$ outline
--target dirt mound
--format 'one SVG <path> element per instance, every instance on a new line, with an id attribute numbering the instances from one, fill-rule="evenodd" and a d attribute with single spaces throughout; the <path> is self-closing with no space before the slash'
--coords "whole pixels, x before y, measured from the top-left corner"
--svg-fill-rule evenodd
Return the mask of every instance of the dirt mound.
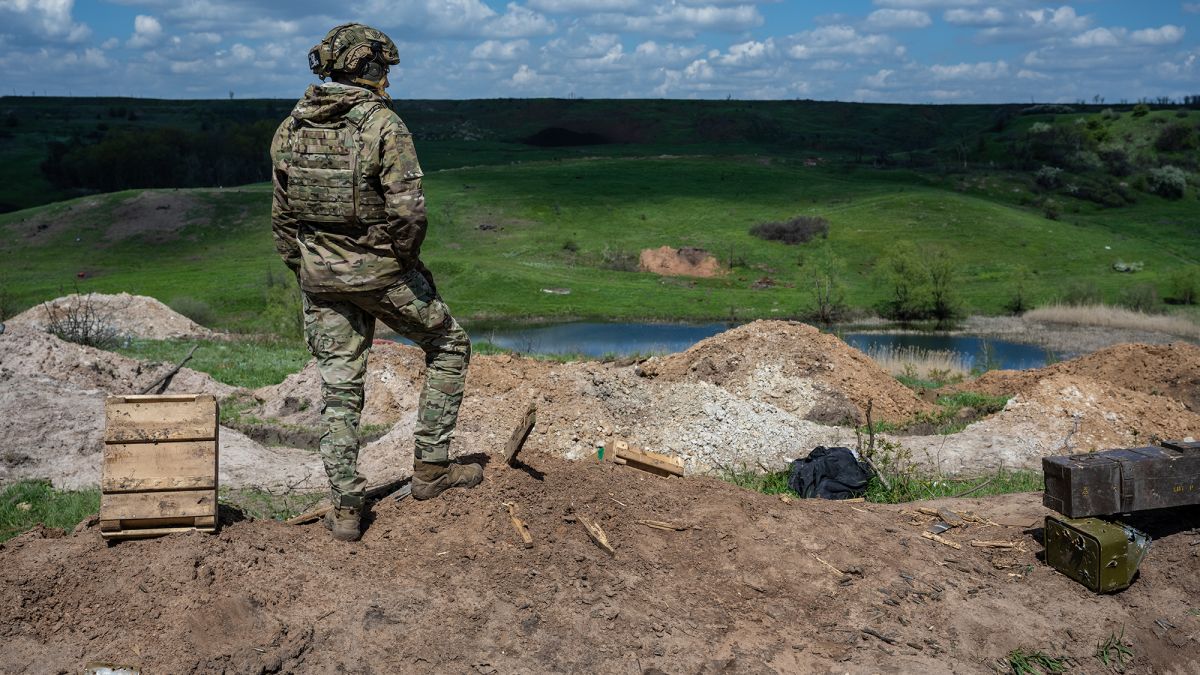
<path id="1" fill-rule="evenodd" d="M 716 258 L 703 249 L 691 247 L 676 249 L 669 246 L 664 246 L 657 249 L 643 249 L 639 257 L 639 268 L 644 271 L 666 276 L 714 277 L 723 275 L 724 272 Z"/>
<path id="2" fill-rule="evenodd" d="M 1042 456 L 1092 452 L 1115 448 L 1148 445 L 1160 440 L 1200 438 L 1200 415 L 1189 410 L 1178 400 L 1123 388 L 1104 381 L 1077 375 L 1055 374 L 1035 380 L 1010 400 L 1002 412 L 968 426 L 963 432 L 948 436 L 900 437 L 892 439 L 913 451 L 914 459 L 926 466 L 950 473 L 991 471 L 1000 467 L 1040 469 Z"/>
<path id="3" fill-rule="evenodd" d="M 918 536 L 929 522 L 900 507 L 813 501 L 788 504 L 711 479 L 657 479 L 620 466 L 581 464 L 530 454 L 524 471 L 489 465 L 484 485 L 473 491 L 453 491 L 433 502 L 386 501 L 376 506 L 362 542 L 352 546 L 335 543 L 320 524 L 296 527 L 270 521 L 239 520 L 230 512 L 219 535 L 189 534 L 104 546 L 93 523 L 65 537 L 40 528 L 0 546 L 0 671 L 71 671 L 92 660 L 137 666 L 146 672 L 749 672 L 987 672 L 1013 648 L 1042 649 L 1091 664 L 1097 643 L 1122 630 L 1134 649 L 1133 671 L 1174 672 L 1196 670 L 1195 617 L 1187 615 L 1200 593 L 1200 578 L 1189 571 L 1196 554 L 1178 523 L 1195 514 L 1148 526 L 1155 540 L 1135 585 L 1121 594 L 1097 597 L 1041 563 L 1031 529 L 1045 513 L 1036 494 L 944 503 L 1002 523 L 946 533 L 965 547 L 955 551 Z M 521 547 L 501 502 L 514 502 L 536 541 L 532 549 Z M 615 557 L 603 553 L 585 536 L 582 519 L 598 521 L 614 546 Z M 973 539 L 1014 541 L 1012 550 L 977 549 L 964 544 Z M 688 529 L 667 532 L 639 525 L 637 519 L 670 521 Z"/>
<path id="4" fill-rule="evenodd" d="M 647 374 L 668 381 L 700 381 L 712 383 L 751 399 L 768 402 L 808 418 L 833 423 L 849 420 L 864 421 L 868 401 L 873 401 L 873 419 L 898 422 L 933 408 L 883 370 L 867 356 L 836 337 L 804 324 L 781 321 L 755 321 L 700 342 L 685 352 L 652 359 L 642 367 Z"/>
<path id="5" fill-rule="evenodd" d="M 142 236 L 147 242 L 160 243 L 176 240 L 179 231 L 191 223 L 207 219 L 210 215 L 211 207 L 191 191 L 165 190 L 143 190 L 111 207 L 108 198 L 92 197 L 60 205 L 52 205 L 30 218 L 10 226 L 15 234 L 37 244 L 50 244 L 62 234 L 83 225 L 94 226 L 98 221 L 105 230 L 105 241 L 118 241 L 133 236 Z"/>
<path id="6" fill-rule="evenodd" d="M 72 317 L 92 317 L 101 324 L 114 330 L 118 335 L 149 339 L 163 339 L 213 336 L 213 332 L 171 309 L 166 305 L 154 298 L 123 293 L 112 295 L 90 293 L 83 295 L 72 294 L 33 307 L 7 321 L 8 326 L 26 326 L 45 331 L 52 316 L 61 322 Z"/>
<path id="7" fill-rule="evenodd" d="M 21 325 L 10 325 L 0 337 L 0 371 L 7 371 L 17 378 L 47 377 L 85 389 L 98 389 L 113 395 L 138 393 L 173 368 L 174 364 L 144 362 L 115 353 L 67 342 L 45 332 Z M 232 393 L 236 388 L 214 380 L 211 376 L 184 367 L 172 377 L 164 393 L 209 393 L 221 398 Z"/>

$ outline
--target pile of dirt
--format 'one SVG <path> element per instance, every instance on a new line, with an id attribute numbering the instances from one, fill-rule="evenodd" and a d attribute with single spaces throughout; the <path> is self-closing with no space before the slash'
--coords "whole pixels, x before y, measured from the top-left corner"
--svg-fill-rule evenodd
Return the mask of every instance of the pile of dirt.
<path id="1" fill-rule="evenodd" d="M 1042 369 L 1017 371 L 991 371 L 977 379 L 954 388 L 996 395 L 1011 395 L 1028 391 L 1044 379 L 1058 375 L 1077 375 L 1125 389 L 1155 396 L 1164 396 L 1177 400 L 1189 410 L 1200 413 L 1200 346 L 1182 342 L 1165 344 L 1124 344 L 1112 346 L 1076 359 L 1058 363 Z"/>
<path id="2" fill-rule="evenodd" d="M 873 421 L 901 422 L 933 408 L 896 380 L 868 357 L 836 337 L 804 324 L 784 321 L 755 321 L 700 342 L 684 352 L 652 359 L 641 367 L 647 375 L 666 381 L 699 381 L 712 383 L 750 399 L 770 403 L 805 418 L 829 423 L 864 422 L 868 403 L 873 406 Z"/>
<path id="3" fill-rule="evenodd" d="M 13 232 L 35 244 L 44 245 L 56 241 L 61 234 L 82 226 L 96 228 L 95 222 L 111 223 L 104 230 L 104 240 L 111 242 L 138 236 L 151 243 L 163 243 L 177 239 L 179 231 L 190 224 L 210 220 L 212 207 L 198 196 L 195 191 L 163 190 L 143 190 L 112 206 L 109 198 L 93 197 L 42 209 L 37 215 L 11 225 Z"/>
<path id="4" fill-rule="evenodd" d="M 173 364 L 143 362 L 110 352 L 70 343 L 29 327 L 17 326 L 0 335 L 0 432 L 6 443 L 0 454 L 0 484 L 28 478 L 49 478 L 57 488 L 92 487 L 99 483 L 104 417 L 103 402 L 108 395 L 136 394 L 173 368 Z M 221 427 L 221 482 L 230 486 L 291 485 L 323 487 L 323 470 L 318 458 L 306 451 L 283 448 L 266 448 L 234 430 Z M 184 367 L 169 380 L 163 393 L 208 393 L 220 398 L 234 394 L 237 389 Z"/>
<path id="5" fill-rule="evenodd" d="M 362 542 L 351 546 L 334 542 L 322 526 L 245 520 L 227 511 L 219 535 L 193 533 L 104 546 L 93 520 L 65 537 L 40 528 L 0 546 L 0 671 L 9 672 L 73 671 L 91 661 L 137 666 L 145 672 L 685 672 L 989 672 L 1014 649 L 1037 650 L 1094 664 L 1096 645 L 1116 633 L 1132 646 L 1131 672 L 1189 672 L 1197 669 L 1197 618 L 1190 613 L 1200 592 L 1194 531 L 1195 510 L 1141 525 L 1156 539 L 1136 583 L 1124 593 L 1098 597 L 1040 562 L 1036 526 L 1045 513 L 1038 494 L 939 503 L 995 522 L 945 533 L 964 547 L 956 551 L 918 536 L 931 522 L 908 507 L 814 501 L 789 503 L 706 478 L 660 479 L 624 467 L 567 462 L 535 453 L 518 470 L 490 464 L 484 485 L 427 502 L 386 500 L 375 506 Z M 533 548 L 522 548 L 503 504 L 513 502 L 535 538 Z M 583 520 L 600 524 L 616 554 L 603 553 L 584 533 Z M 974 539 L 1010 541 L 1013 549 L 973 549 Z M 637 522 L 643 518 L 678 524 L 680 531 L 655 530 Z"/>
<path id="6" fill-rule="evenodd" d="M 120 336 L 160 340 L 176 338 L 212 337 L 214 333 L 152 297 L 121 293 L 113 295 L 90 293 L 64 296 L 33 307 L 5 322 L 8 327 L 25 326 L 45 331 L 51 322 L 56 321 L 60 323 L 85 320 L 110 329 Z"/>
<path id="7" fill-rule="evenodd" d="M 659 248 L 642 250 L 639 257 L 639 270 L 666 276 L 682 276 L 706 278 L 720 276 L 725 273 L 716 258 L 703 249 L 691 247 L 676 248 L 664 246 Z"/>

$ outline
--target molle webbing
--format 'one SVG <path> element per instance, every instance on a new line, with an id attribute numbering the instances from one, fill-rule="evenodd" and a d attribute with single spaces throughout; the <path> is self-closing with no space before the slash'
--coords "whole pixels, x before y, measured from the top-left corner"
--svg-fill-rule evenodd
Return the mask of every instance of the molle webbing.
<path id="1" fill-rule="evenodd" d="M 296 218 L 302 221 L 336 223 L 377 223 L 386 220 L 384 201 L 377 187 L 371 186 L 358 165 L 358 136 L 363 125 L 374 112 L 384 107 L 381 103 L 371 102 L 355 106 L 342 119 L 331 125 L 318 125 L 296 121 L 290 139 L 291 161 L 288 167 L 288 200 Z"/>

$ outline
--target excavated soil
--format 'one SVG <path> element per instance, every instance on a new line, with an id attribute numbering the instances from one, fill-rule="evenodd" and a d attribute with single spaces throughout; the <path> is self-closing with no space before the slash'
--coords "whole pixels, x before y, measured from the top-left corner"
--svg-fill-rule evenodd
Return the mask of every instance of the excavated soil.
<path id="1" fill-rule="evenodd" d="M 85 320 L 111 329 L 119 336 L 161 340 L 165 339 L 195 337 L 212 337 L 214 333 L 152 297 L 121 293 L 113 295 L 90 293 L 84 295 L 72 294 L 33 307 L 13 317 L 5 322 L 8 327 L 24 326 L 44 331 L 52 320 L 60 323 Z"/>
<path id="2" fill-rule="evenodd" d="M 164 243 L 177 239 L 179 231 L 191 223 L 211 220 L 211 206 L 192 193 L 175 190 L 146 190 L 132 196 L 109 208 L 107 200 L 95 197 L 43 211 L 32 217 L 10 225 L 10 232 L 34 244 L 43 245 L 55 242 L 60 235 L 82 225 L 94 227 L 97 221 L 110 222 L 104 233 L 104 241 L 108 242 L 124 240 L 132 236 L 139 236 L 149 243 Z"/>
<path id="3" fill-rule="evenodd" d="M 39 528 L 0 546 L 0 672 L 77 672 L 90 661 L 140 667 L 143 672 L 197 673 L 342 672 L 588 672 L 607 673 L 932 672 L 989 673 L 1014 648 L 1070 657 L 1082 672 L 1105 672 L 1094 657 L 1097 643 L 1121 634 L 1135 655 L 1126 672 L 1196 672 L 1200 667 L 1200 618 L 1193 614 L 1200 592 L 1198 533 L 1196 509 L 1173 512 L 1140 525 L 1156 538 L 1132 588 L 1099 597 L 1041 563 L 1039 537 L 1043 510 L 1038 493 L 937 503 L 988 520 L 943 535 L 964 546 L 959 551 L 919 537 L 931 520 L 908 507 L 816 501 L 787 503 L 707 478 L 662 479 L 611 464 L 571 462 L 532 452 L 517 469 L 490 464 L 482 487 L 449 493 L 431 502 L 385 500 L 374 507 L 363 541 L 350 545 L 334 542 L 321 525 L 289 526 L 279 522 L 243 520 L 228 511 L 219 535 L 193 533 L 105 546 L 92 519 L 66 536 Z M 514 503 L 534 538 L 533 548 L 522 548 L 503 504 Z M 609 556 L 589 540 L 581 523 L 599 522 L 616 554 Z M 665 532 L 636 523 L 642 518 L 669 522 L 683 529 Z M 1013 549 L 973 548 L 972 540 L 1012 542 Z"/>
<path id="4" fill-rule="evenodd" d="M 643 249 L 639 257 L 639 270 L 666 276 L 682 276 L 708 278 L 720 276 L 725 273 L 717 259 L 704 249 L 685 247 L 677 249 L 669 246 L 663 246 L 657 249 Z"/>

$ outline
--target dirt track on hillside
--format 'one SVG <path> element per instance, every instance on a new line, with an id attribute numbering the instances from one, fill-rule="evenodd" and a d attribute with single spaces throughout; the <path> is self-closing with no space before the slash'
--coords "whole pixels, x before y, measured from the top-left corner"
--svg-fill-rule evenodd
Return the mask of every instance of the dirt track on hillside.
<path id="1" fill-rule="evenodd" d="M 359 545 L 336 544 L 319 524 L 292 527 L 275 521 L 229 521 L 218 535 L 189 534 L 105 546 L 93 524 L 63 538 L 39 529 L 0 546 L 0 672 L 75 672 L 91 660 L 139 666 L 146 672 L 640 672 L 994 672 L 992 664 L 1016 647 L 1075 657 L 1085 672 L 1102 672 L 1093 655 L 1097 642 L 1123 631 L 1136 656 L 1132 672 L 1194 672 L 1198 667 L 1200 618 L 1190 614 L 1200 596 L 1198 534 L 1161 524 L 1137 584 L 1121 594 L 1098 597 L 1038 562 L 1041 509 L 1038 494 L 944 503 L 997 523 L 946 533 L 965 547 L 957 551 L 918 537 L 929 520 L 904 507 L 826 502 L 785 502 L 706 478 L 661 479 L 624 467 L 566 461 L 534 453 L 516 470 L 490 463 L 484 486 L 429 502 L 382 502 Z M 522 548 L 501 502 L 515 502 L 536 540 L 532 549 Z M 586 538 L 580 519 L 599 521 L 617 552 L 612 558 Z M 968 544 L 972 539 L 1014 541 L 1014 550 L 975 549 Z M 639 525 L 637 519 L 666 520 L 689 529 L 668 532 Z"/>

